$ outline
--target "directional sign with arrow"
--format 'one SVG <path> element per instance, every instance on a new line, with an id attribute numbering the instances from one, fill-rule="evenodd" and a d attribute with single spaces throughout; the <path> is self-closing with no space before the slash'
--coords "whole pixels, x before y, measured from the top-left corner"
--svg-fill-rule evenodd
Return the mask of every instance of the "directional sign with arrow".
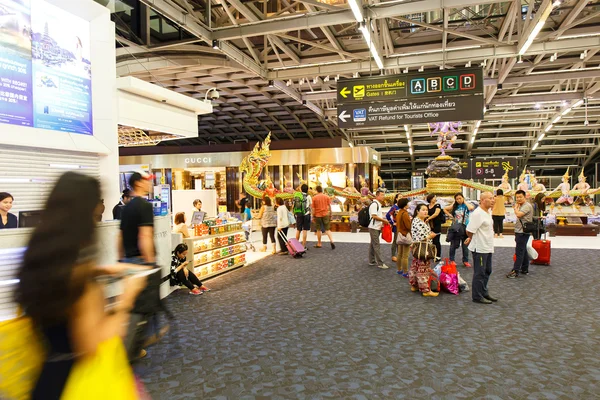
<path id="1" fill-rule="evenodd" d="M 347 98 L 347 95 L 351 93 L 351 91 L 346 87 L 344 87 L 341 91 L 340 89 L 340 94 L 343 98 Z"/>
<path id="2" fill-rule="evenodd" d="M 483 96 L 457 96 L 446 98 L 435 98 L 353 104 L 338 104 L 337 108 L 338 114 L 338 127 L 343 128 L 371 127 L 386 126 L 395 126 L 407 124 L 450 121 L 479 120 L 483 119 L 483 109 L 484 103 Z"/>
<path id="3" fill-rule="evenodd" d="M 344 123 L 346 123 L 346 119 L 351 116 L 348 114 L 346 114 L 346 110 L 344 110 L 339 114 L 338 118 Z"/>

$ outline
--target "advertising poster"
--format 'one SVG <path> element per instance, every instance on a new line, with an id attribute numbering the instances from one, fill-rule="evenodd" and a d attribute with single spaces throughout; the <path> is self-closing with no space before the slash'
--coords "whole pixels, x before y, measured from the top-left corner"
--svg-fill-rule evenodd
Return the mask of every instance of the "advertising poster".
<path id="1" fill-rule="evenodd" d="M 32 74 L 31 45 L 31 27 L 30 4 L 29 0 L 5 0 L 0 3 L 0 123 L 4 123 L 25 126 L 33 126 L 32 103 Z"/>
<path id="2" fill-rule="evenodd" d="M 92 123 L 91 75 L 89 23 L 41 0 L 31 0 L 31 8 L 33 77 L 33 111 L 35 127 L 84 134 L 93 134 Z"/>

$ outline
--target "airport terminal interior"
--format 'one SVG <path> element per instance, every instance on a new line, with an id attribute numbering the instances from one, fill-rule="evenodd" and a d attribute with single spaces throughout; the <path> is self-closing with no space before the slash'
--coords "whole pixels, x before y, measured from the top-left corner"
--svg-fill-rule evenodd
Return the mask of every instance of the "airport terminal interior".
<path id="1" fill-rule="evenodd" d="M 425 399 L 600 399 L 600 314 L 597 302 L 600 199 L 600 2 L 591 0 L 0 0 L 0 399 Z"/>

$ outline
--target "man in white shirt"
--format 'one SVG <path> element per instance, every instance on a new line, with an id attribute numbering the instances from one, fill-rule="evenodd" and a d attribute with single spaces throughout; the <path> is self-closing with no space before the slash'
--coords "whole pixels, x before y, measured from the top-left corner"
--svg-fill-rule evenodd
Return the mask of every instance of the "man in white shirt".
<path id="1" fill-rule="evenodd" d="M 485 304 L 491 304 L 497 300 L 488 293 L 488 284 L 489 278 L 492 272 L 492 255 L 494 251 L 494 241 L 493 220 L 490 213 L 494 203 L 494 195 L 490 192 L 483 192 L 480 197 L 480 207 L 471 213 L 469 223 L 466 228 L 466 232 L 468 237 L 465 242 L 473 256 L 473 266 L 474 268 L 472 286 L 472 298 L 474 302 Z"/>
<path id="2" fill-rule="evenodd" d="M 382 226 L 389 224 L 382 211 L 382 206 L 381 202 L 385 199 L 385 194 L 383 191 L 377 190 L 375 199 L 369 207 L 369 214 L 371 217 L 371 221 L 368 227 L 370 236 L 369 257 L 369 265 L 376 265 L 382 269 L 387 269 L 389 268 L 382 260 L 380 248 L 380 235 Z"/>

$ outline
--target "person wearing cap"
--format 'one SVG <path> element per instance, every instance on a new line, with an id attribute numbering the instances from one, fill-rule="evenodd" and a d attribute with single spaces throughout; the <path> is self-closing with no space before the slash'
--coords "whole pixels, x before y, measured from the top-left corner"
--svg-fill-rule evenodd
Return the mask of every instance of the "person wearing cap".
<path id="1" fill-rule="evenodd" d="M 119 241 L 119 254 L 120 258 L 133 259 L 137 259 L 143 263 L 155 263 L 155 255 L 153 225 L 154 220 L 153 207 L 144 197 L 148 195 L 150 191 L 152 183 L 152 176 L 144 172 L 134 172 L 129 179 L 129 184 L 131 189 L 130 193 L 131 199 L 121 212 L 120 236 Z"/>
<path id="2" fill-rule="evenodd" d="M 123 190 L 120 202 L 116 205 L 115 206 L 112 211 L 114 220 L 121 220 L 122 211 L 125 206 L 130 202 L 131 198 L 130 190 L 128 189 L 124 189 L 126 190 Z"/>

